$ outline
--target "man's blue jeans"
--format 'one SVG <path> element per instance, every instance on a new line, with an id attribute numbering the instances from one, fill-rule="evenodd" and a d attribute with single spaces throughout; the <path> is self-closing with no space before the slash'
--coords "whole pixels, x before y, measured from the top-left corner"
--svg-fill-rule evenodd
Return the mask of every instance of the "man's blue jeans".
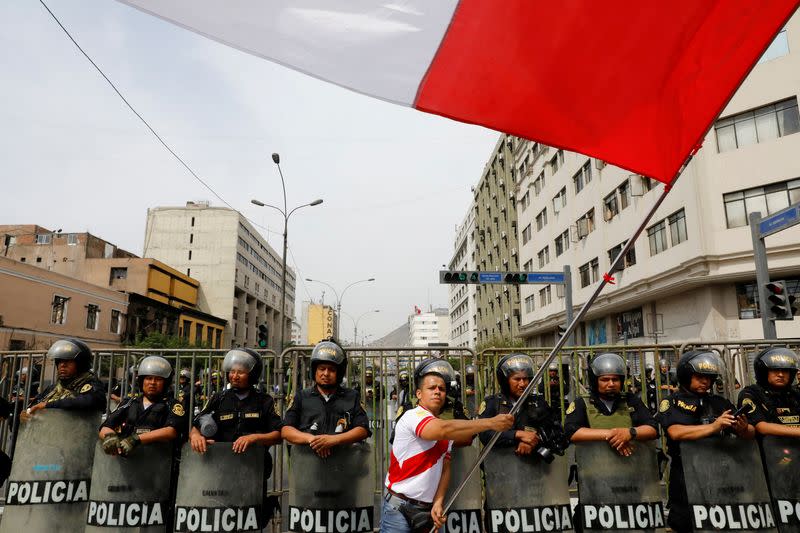
<path id="1" fill-rule="evenodd" d="M 397 506 L 385 500 L 383 501 L 380 528 L 380 533 L 410 533 L 410 528 L 408 522 L 402 514 Z"/>

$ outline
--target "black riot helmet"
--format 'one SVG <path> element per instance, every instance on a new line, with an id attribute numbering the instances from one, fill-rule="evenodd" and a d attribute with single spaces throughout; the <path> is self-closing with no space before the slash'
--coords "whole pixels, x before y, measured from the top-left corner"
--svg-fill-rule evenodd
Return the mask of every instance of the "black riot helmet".
<path id="1" fill-rule="evenodd" d="M 457 386 L 454 368 L 444 359 L 432 358 L 428 358 L 419 363 L 416 368 L 414 374 L 414 378 L 415 388 L 418 389 L 422 386 L 422 382 L 425 376 L 430 375 L 436 375 L 442 378 L 446 385 L 448 393 Z"/>
<path id="2" fill-rule="evenodd" d="M 754 370 L 757 383 L 763 387 L 768 387 L 768 374 L 769 370 L 788 370 L 790 374 L 789 387 L 794 382 L 797 372 L 800 367 L 797 354 L 795 352 L 784 347 L 771 347 L 760 352 L 754 359 Z"/>
<path id="3" fill-rule="evenodd" d="M 143 382 L 145 376 L 151 376 L 160 377 L 165 380 L 165 388 L 169 386 L 169 382 L 172 376 L 173 370 L 170 364 L 165 358 L 158 356 L 148 356 L 142 360 L 139 364 L 137 372 L 137 383 L 141 389 Z"/>
<path id="4" fill-rule="evenodd" d="M 521 353 L 512 353 L 504 356 L 499 360 L 496 370 L 496 377 L 499 385 L 503 393 L 507 395 L 510 393 L 509 378 L 514 374 L 518 372 L 524 372 L 529 379 L 532 379 L 534 374 L 533 365 L 533 361 L 528 355 Z"/>
<path id="5" fill-rule="evenodd" d="M 226 374 L 236 367 L 243 369 L 248 373 L 248 385 L 252 387 L 257 386 L 261 376 L 263 365 L 261 357 L 256 351 L 248 348 L 234 348 L 226 353 L 222 365 L 222 369 Z"/>
<path id="6" fill-rule="evenodd" d="M 310 377 L 313 382 L 315 379 L 316 366 L 321 363 L 329 363 L 337 366 L 337 384 L 341 384 L 346 372 L 347 364 L 347 358 L 345 353 L 341 346 L 332 340 L 325 340 L 318 343 L 314 348 L 311 355 L 310 364 Z"/>
<path id="7" fill-rule="evenodd" d="M 693 374 L 699 374 L 709 376 L 714 380 L 723 373 L 723 365 L 720 359 L 713 351 L 705 350 L 693 350 L 683 354 L 678 361 L 676 372 L 678 382 L 684 389 L 688 390 L 691 380 Z"/>
<path id="8" fill-rule="evenodd" d="M 91 366 L 93 356 L 91 350 L 87 344 L 77 339 L 71 338 L 57 340 L 48 350 L 47 357 L 52 360 L 57 362 L 63 360 L 72 360 L 76 361 L 77 369 L 78 373 L 83 373 L 89 371 Z"/>
<path id="9" fill-rule="evenodd" d="M 477 373 L 477 369 L 476 365 L 472 364 L 468 364 L 465 368 L 466 382 L 469 385 L 474 385 L 475 377 Z"/>
<path id="10" fill-rule="evenodd" d="M 623 381 L 626 374 L 626 364 L 622 357 L 616 353 L 606 352 L 598 355 L 593 358 L 589 364 L 588 371 L 590 383 L 590 387 L 593 392 L 597 392 L 598 388 L 598 377 L 605 375 L 618 375 Z"/>

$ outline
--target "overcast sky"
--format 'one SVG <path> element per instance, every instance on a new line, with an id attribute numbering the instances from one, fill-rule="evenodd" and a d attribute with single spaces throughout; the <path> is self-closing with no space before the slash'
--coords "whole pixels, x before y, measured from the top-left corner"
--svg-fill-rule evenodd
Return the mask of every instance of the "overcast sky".
<path id="1" fill-rule="evenodd" d="M 325 204 L 296 212 L 289 224 L 290 265 L 298 269 L 298 277 L 322 279 L 340 290 L 352 281 L 375 276 L 376 282 L 350 288 L 343 300 L 343 311 L 356 317 L 374 308 L 382 312 L 362 318 L 358 330 L 379 337 L 404 322 L 415 306 L 447 306 L 447 289 L 438 285 L 438 269 L 451 258 L 455 227 L 464 218 L 471 199 L 470 186 L 476 183 L 498 136 L 496 132 L 447 120 L 359 95 L 221 45 L 115 2 L 46 0 L 51 9 L 132 104 L 213 189 L 252 220 L 280 233 L 282 217 L 249 204 L 253 196 L 269 203 L 281 201 L 280 180 L 269 154 L 280 152 L 290 207 L 322 197 Z M 147 208 L 203 200 L 222 205 L 181 167 L 145 128 L 80 53 L 37 1 L 0 1 L 0 169 L 0 224 L 37 224 L 66 232 L 87 231 L 141 255 Z M 297 300 L 320 299 L 324 286 L 301 282 Z M 352 321 L 342 319 L 343 339 L 352 338 Z M 264 235 L 280 254 L 280 234 Z M 328 290 L 325 303 L 334 303 Z"/>

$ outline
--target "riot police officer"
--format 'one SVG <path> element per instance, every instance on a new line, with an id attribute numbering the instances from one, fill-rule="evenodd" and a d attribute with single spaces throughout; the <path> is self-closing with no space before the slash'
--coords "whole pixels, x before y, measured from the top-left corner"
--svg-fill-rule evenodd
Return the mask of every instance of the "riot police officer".
<path id="1" fill-rule="evenodd" d="M 20 416 L 24 420 L 29 418 L 36 412 L 45 408 L 56 408 L 70 410 L 102 411 L 105 407 L 105 392 L 102 384 L 91 370 L 92 358 L 92 352 L 88 345 L 78 339 L 68 338 L 56 341 L 47 352 L 47 357 L 55 362 L 57 368 L 58 380 L 55 384 L 49 386 L 38 396 L 31 400 L 30 407 Z"/>
<path id="2" fill-rule="evenodd" d="M 647 403 L 648 410 L 654 415 L 656 413 L 658 404 L 658 391 L 655 380 L 655 366 L 651 363 L 647 363 L 645 370 L 645 378 L 644 382 L 646 387 Z"/>
<path id="3" fill-rule="evenodd" d="M 315 385 L 297 392 L 294 396 L 285 415 L 282 432 L 283 438 L 294 445 L 309 445 L 315 453 L 324 458 L 330 456 L 332 447 L 361 441 L 370 437 L 369 421 L 361 401 L 359 391 L 341 386 L 347 366 L 347 358 L 342 347 L 332 340 L 325 340 L 317 344 L 313 349 L 310 362 L 310 373 Z"/>
<path id="4" fill-rule="evenodd" d="M 759 435 L 770 435 L 800 438 L 800 391 L 792 387 L 800 367 L 797 354 L 787 348 L 773 347 L 761 351 L 754 360 L 754 368 L 756 384 L 745 387 L 740 393 L 738 401 L 740 408 L 744 405 L 749 407 L 746 416 Z"/>
<path id="5" fill-rule="evenodd" d="M 396 401 L 398 406 L 408 404 L 410 403 L 409 382 L 409 370 L 404 368 L 399 371 L 398 376 L 398 388 L 394 393 L 392 399 Z"/>
<path id="6" fill-rule="evenodd" d="M 674 531 L 692 531 L 692 519 L 685 486 L 679 443 L 683 441 L 697 440 L 716 435 L 726 430 L 732 431 L 742 438 L 754 438 L 755 430 L 747 421 L 744 414 L 735 419 L 732 415 L 735 408 L 726 398 L 713 394 L 712 389 L 715 380 L 723 371 L 723 364 L 714 352 L 706 350 L 697 350 L 684 353 L 679 360 L 677 368 L 677 378 L 680 388 L 666 399 L 661 401 L 656 418 L 666 432 L 668 453 L 671 458 L 669 492 L 668 496 L 670 509 L 668 520 L 670 526 Z"/>
<path id="7" fill-rule="evenodd" d="M 621 455 L 628 456 L 633 453 L 632 441 L 643 441 L 655 439 L 658 435 L 655 421 L 639 397 L 631 392 L 622 392 L 626 369 L 625 361 L 616 353 L 602 353 L 593 358 L 589 366 L 590 394 L 588 398 L 580 397 L 570 404 L 566 412 L 565 432 L 572 442 L 591 441 L 607 441 L 609 445 Z"/>
<path id="8" fill-rule="evenodd" d="M 551 409 L 557 410 L 560 414 L 567 406 L 567 396 L 570 392 L 569 377 L 569 371 L 562 367 L 563 381 L 563 386 L 559 372 L 559 366 L 557 360 L 553 360 L 548 367 L 548 377 L 539 384 L 538 392 L 544 396 L 545 390 L 545 380 L 549 388 L 550 402 Z"/>
<path id="9" fill-rule="evenodd" d="M 659 362 L 661 396 L 662 398 L 666 396 L 670 393 L 676 391 L 678 383 L 675 374 L 671 371 L 669 362 L 666 358 L 662 358 Z"/>
<path id="10" fill-rule="evenodd" d="M 514 426 L 509 430 L 502 432 L 494 447 L 515 447 L 515 454 L 522 456 L 531 454 L 535 451 L 548 462 L 552 461 L 554 453 L 563 453 L 568 444 L 556 414 L 547 404 L 541 396 L 532 394 L 527 397 L 524 407 L 515 415 Z M 496 378 L 501 390 L 500 394 L 487 397 L 480 407 L 479 418 L 491 418 L 498 414 L 509 413 L 527 387 L 534 375 L 532 359 L 527 355 L 520 353 L 512 353 L 504 356 L 499 360 L 496 370 Z M 493 436 L 494 431 L 484 431 L 479 436 L 481 442 L 486 445 Z"/>
<path id="11" fill-rule="evenodd" d="M 219 392 L 215 392 L 194 420 L 190 435 L 191 448 L 198 453 L 206 453 L 207 445 L 217 442 L 230 442 L 234 453 L 242 453 L 251 445 L 269 446 L 280 443 L 281 420 L 277 412 L 272 396 L 262 392 L 257 387 L 263 367 L 261 356 L 253 350 L 246 348 L 236 348 L 227 352 L 223 360 L 222 368 L 227 374 L 230 387 Z"/>
<path id="12" fill-rule="evenodd" d="M 167 360 L 159 356 L 148 356 L 142 360 L 138 367 L 137 382 L 142 394 L 129 398 L 113 412 L 108 417 L 100 427 L 99 437 L 102 442 L 102 449 L 106 454 L 127 456 L 137 447 L 142 444 L 178 440 L 186 429 L 186 414 L 182 405 L 167 393 L 168 385 L 172 376 L 172 367 Z"/>

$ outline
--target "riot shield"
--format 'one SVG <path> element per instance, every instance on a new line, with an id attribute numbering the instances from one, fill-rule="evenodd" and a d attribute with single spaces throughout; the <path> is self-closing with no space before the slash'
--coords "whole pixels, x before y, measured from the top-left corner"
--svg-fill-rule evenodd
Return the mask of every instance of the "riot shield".
<path id="1" fill-rule="evenodd" d="M 290 456 L 288 531 L 305 533 L 323 531 L 336 533 L 343 532 L 372 532 L 374 528 L 374 459 L 371 446 L 367 441 L 347 446 L 334 447 L 330 456 L 322 460 L 309 446 L 292 446 Z"/>
<path id="2" fill-rule="evenodd" d="M 628 457 L 621 456 L 605 442 L 581 442 L 575 444 L 576 462 L 578 466 L 579 517 L 582 521 L 584 531 L 624 530 L 633 531 L 664 531 L 666 522 L 663 503 L 664 495 L 659 481 L 655 442 L 636 442 L 634 453 Z"/>
<path id="3" fill-rule="evenodd" d="M 680 446 L 687 496 L 695 531 L 747 530 L 752 531 L 776 531 L 774 516 L 771 508 L 768 490 L 756 442 L 728 436 L 706 438 L 695 441 L 682 441 Z"/>
<path id="4" fill-rule="evenodd" d="M 173 444 L 160 442 L 142 446 L 128 457 L 110 456 L 105 454 L 98 441 L 95 454 L 85 531 L 94 533 L 105 532 L 110 528 L 120 532 L 132 532 L 153 533 L 166 531 L 171 514 L 169 504 Z"/>
<path id="5" fill-rule="evenodd" d="M 573 531 L 568 482 L 568 469 L 566 457 L 556 456 L 554 461 L 549 464 L 540 459 L 538 455 L 520 457 L 515 454 L 513 447 L 494 448 L 484 462 L 486 493 L 487 533 L 506 533 L 523 531 L 544 532 Z"/>
<path id="6" fill-rule="evenodd" d="M 778 529 L 782 533 L 800 533 L 800 440 L 796 438 L 769 436 L 765 436 L 761 443 L 763 460 Z"/>
<path id="7" fill-rule="evenodd" d="M 265 526 L 263 518 L 265 489 L 264 476 L 266 448 L 259 446 L 251 446 L 244 453 L 238 454 L 233 453 L 230 442 L 219 442 L 209 446 L 206 454 L 199 454 L 193 451 L 189 445 L 183 445 L 175 508 L 174 532 L 229 532 L 262 531 Z"/>
<path id="8" fill-rule="evenodd" d="M 8 483 L 6 503 L 0 526 L 0 533 L 17 533 L 23 531 L 71 532 L 82 531 L 85 525 L 86 513 L 90 487 L 90 478 L 100 422 L 100 413 L 81 413 L 59 409 L 45 409 L 36 413 L 32 420 L 21 423 L 11 472 Z"/>
<path id="9" fill-rule="evenodd" d="M 481 533 L 481 526 L 482 491 L 480 475 L 477 471 L 469 480 L 450 508 L 447 517 L 447 521 L 443 529 L 444 533 L 452 532 L 467 533 Z M 461 484 L 469 470 L 476 461 L 479 454 L 477 444 L 473 442 L 472 446 L 453 448 L 451 453 L 449 493 L 445 499 L 449 501 L 450 494 Z"/>

